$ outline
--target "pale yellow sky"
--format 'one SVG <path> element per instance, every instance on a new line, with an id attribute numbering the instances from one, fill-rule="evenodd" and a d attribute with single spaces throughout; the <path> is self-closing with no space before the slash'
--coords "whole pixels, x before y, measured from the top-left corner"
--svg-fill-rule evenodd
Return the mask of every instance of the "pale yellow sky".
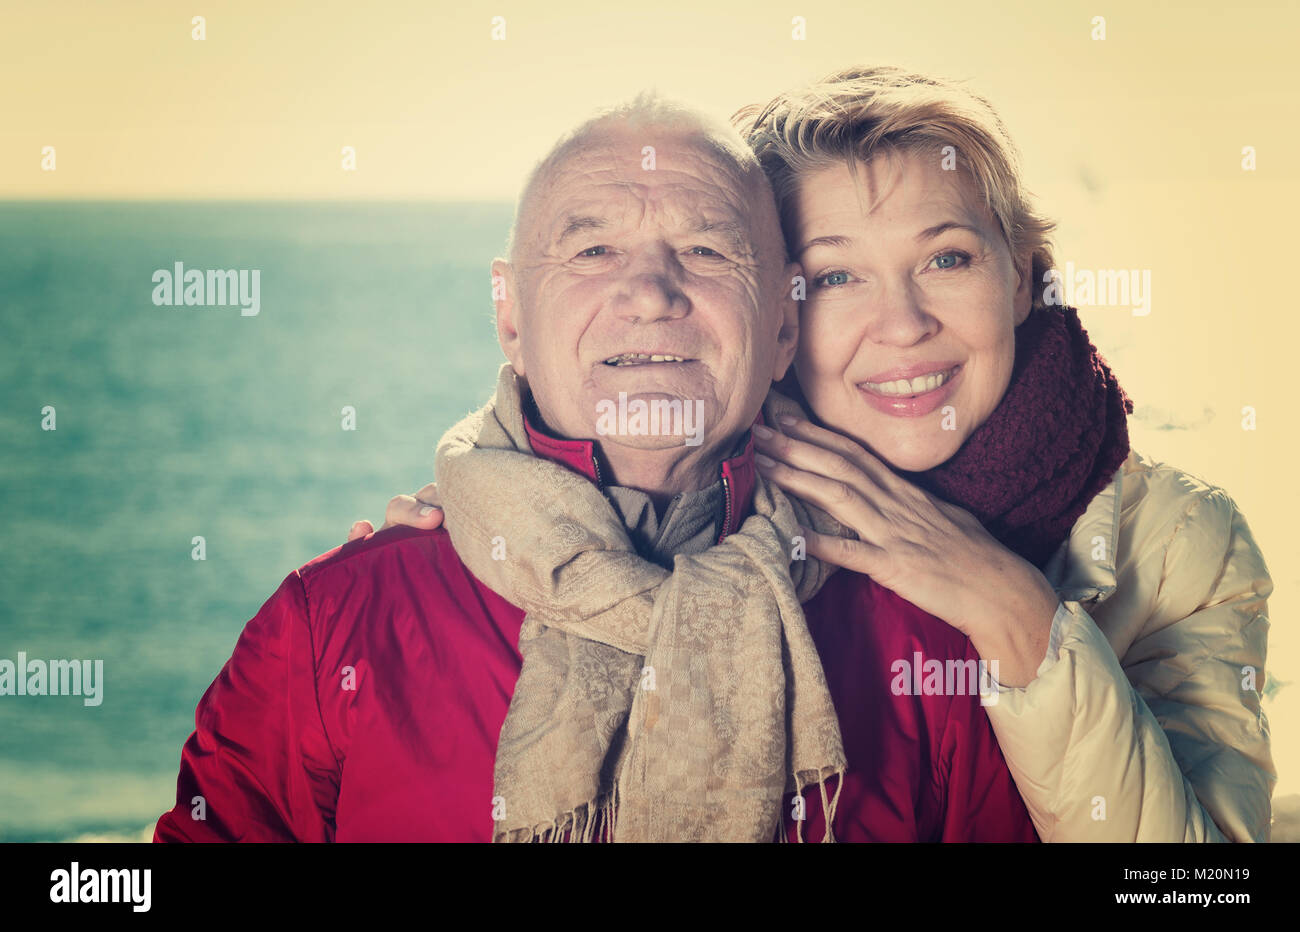
<path id="1" fill-rule="evenodd" d="M 1083 321 L 1139 407 L 1131 426 L 1135 447 L 1227 488 L 1247 515 L 1274 573 L 1270 666 L 1291 685 L 1269 707 L 1283 792 L 1300 792 L 1300 576 L 1293 539 L 1300 520 L 1293 357 L 1300 333 L 1289 285 L 1293 269 L 1291 216 L 1300 202 L 1300 72 L 1293 43 L 1300 32 L 1300 3 L 1287 2 L 854 2 L 658 0 L 643 4 L 554 0 L 423 2 L 18 2 L 0 0 L 0 198 L 327 199 L 511 199 L 524 173 L 564 128 L 603 105 L 652 87 L 720 115 L 849 64 L 890 62 L 969 81 L 999 109 L 1024 153 L 1026 177 L 1048 214 L 1059 218 L 1058 256 L 1084 269 L 1150 269 L 1154 307 L 1144 318 L 1119 310 L 1085 309 Z M 1258 409 L 1258 430 L 1240 429 L 1243 405 Z M 340 169 L 344 145 L 357 149 L 357 171 Z M 190 38 L 194 15 L 206 16 L 206 41 Z M 1256 148 L 1257 170 L 1242 171 L 1242 147 Z M 43 146 L 56 147 L 56 171 L 42 171 Z M 506 40 L 491 39 L 492 16 L 505 17 Z M 1104 42 L 1091 38 L 1097 15 L 1107 18 Z M 792 39 L 793 18 L 806 21 L 806 40 Z"/>
<path id="2" fill-rule="evenodd" d="M 148 0 L 29 3 L 2 0 L 0 18 L 0 197 L 289 198 L 509 198 L 529 165 L 562 128 L 594 108 L 652 86 L 721 114 L 848 63 L 886 60 L 971 80 L 1000 107 L 1039 182 L 1076 178 L 1081 167 L 1103 179 L 1231 176 L 1240 144 L 1271 147 L 1270 171 L 1281 171 L 1279 114 L 1296 115 L 1293 44 L 1300 20 L 1297 3 L 1014 3 L 684 2 L 677 0 L 631 5 L 583 0 L 463 2 L 152 2 Z M 357 150 L 356 172 L 339 167 L 345 144 Z M 1106 15 L 1106 40 L 1091 39 L 1093 15 Z M 41 171 L 43 146 L 56 148 L 56 171 Z M 193 15 L 206 17 L 206 40 L 191 38 Z M 505 17 L 506 40 L 491 40 L 492 17 Z M 806 20 L 806 40 L 792 39 L 794 17 Z"/>

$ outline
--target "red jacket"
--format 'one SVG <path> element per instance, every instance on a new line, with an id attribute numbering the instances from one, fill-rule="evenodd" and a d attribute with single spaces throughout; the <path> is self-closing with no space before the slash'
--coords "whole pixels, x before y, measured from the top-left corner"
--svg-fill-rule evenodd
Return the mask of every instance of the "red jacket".
<path id="1" fill-rule="evenodd" d="M 183 747 L 175 808 L 159 818 L 154 841 L 490 841 L 495 748 L 522 662 L 516 645 L 524 613 L 481 584 L 459 560 L 445 532 L 394 528 L 332 550 L 290 574 L 244 629 L 231 657 L 198 704 L 195 730 Z M 848 765 L 834 823 L 838 841 L 1037 841 L 1032 825 L 976 695 L 894 695 L 895 661 L 975 659 L 973 647 L 959 632 L 861 575 L 840 572 L 804 607 L 839 717 Z M 753 501 L 753 443 L 722 467 L 726 501 L 724 536 L 738 529 Z M 593 443 L 555 439 L 528 428 L 535 451 L 598 481 Z M 806 790 L 805 840 L 821 840 L 825 822 L 816 785 Z"/>

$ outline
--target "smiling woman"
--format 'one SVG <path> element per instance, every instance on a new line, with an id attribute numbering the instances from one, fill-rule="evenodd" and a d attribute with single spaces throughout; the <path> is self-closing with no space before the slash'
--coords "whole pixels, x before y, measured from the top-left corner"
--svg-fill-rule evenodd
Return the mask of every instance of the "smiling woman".
<path id="1" fill-rule="evenodd" d="M 874 444 L 888 444 L 891 463 L 903 469 L 923 469 L 951 455 L 996 406 L 1009 379 L 1013 358 L 1013 330 L 1029 313 L 1031 284 L 1026 262 L 1018 266 L 991 213 L 955 171 L 945 171 L 925 153 L 910 151 L 899 154 L 890 152 L 851 169 L 847 160 L 807 174 L 786 224 L 795 230 L 795 254 L 808 270 L 811 289 L 801 320 L 805 332 L 798 364 L 812 404 L 827 424 L 847 433 L 865 417 L 872 418 Z M 920 419 L 950 402 L 955 402 L 944 430 Z M 929 339 L 938 328 L 939 314 L 918 314 L 917 307 L 942 307 L 946 340 Z M 876 346 L 889 345 L 891 351 L 868 354 L 857 351 L 867 336 Z M 867 316 L 857 312 L 865 302 L 887 307 L 888 313 Z M 875 206 L 871 210 L 863 200 L 864 186 Z"/>
<path id="2" fill-rule="evenodd" d="M 983 660 L 1000 662 L 1002 700 L 987 711 L 1042 840 L 1267 841 L 1275 774 L 1261 705 L 1271 579 L 1245 519 L 1225 491 L 1130 450 L 1126 419 L 1133 406 L 1070 308 L 1055 308 L 1034 285 L 1051 279 L 1050 222 L 1036 213 L 1021 183 L 1014 147 L 989 103 L 960 86 L 894 68 L 854 68 L 735 115 L 773 184 L 790 253 L 802 263 L 811 286 L 801 311 L 796 376 L 783 386 L 806 401 L 818 423 L 783 421 L 781 433 L 755 426 L 762 474 L 856 530 L 858 541 L 808 534 L 809 553 L 867 575 L 968 635 Z"/>

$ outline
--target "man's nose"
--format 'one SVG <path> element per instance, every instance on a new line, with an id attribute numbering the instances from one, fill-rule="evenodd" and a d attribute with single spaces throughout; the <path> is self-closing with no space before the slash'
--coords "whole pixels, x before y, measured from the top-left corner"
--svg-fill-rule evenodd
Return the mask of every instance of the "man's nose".
<path id="1" fill-rule="evenodd" d="M 683 270 L 674 253 L 667 249 L 648 249 L 640 252 L 628 262 L 611 303 L 616 314 L 629 321 L 646 322 L 683 316 L 690 311 L 690 302 L 682 288 Z"/>

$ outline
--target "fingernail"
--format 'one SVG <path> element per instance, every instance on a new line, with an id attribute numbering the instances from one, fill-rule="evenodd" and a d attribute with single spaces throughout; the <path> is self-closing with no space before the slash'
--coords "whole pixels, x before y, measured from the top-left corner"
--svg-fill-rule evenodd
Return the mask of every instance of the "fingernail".
<path id="1" fill-rule="evenodd" d="M 779 422 L 787 426 L 793 426 L 799 423 L 800 419 L 788 414 L 783 414 L 778 417 Z"/>
<path id="2" fill-rule="evenodd" d="M 432 513 L 435 509 L 440 510 L 437 506 L 430 506 L 426 505 L 420 509 L 419 513 L 420 517 L 426 517 Z"/>
<path id="3" fill-rule="evenodd" d="M 762 439 L 769 439 L 774 436 L 774 432 L 771 429 L 761 425 L 755 424 L 752 428 L 756 436 Z"/>
<path id="4" fill-rule="evenodd" d="M 766 468 L 772 467 L 776 465 L 775 461 L 761 454 L 756 454 L 755 457 L 756 463 L 760 466 Z"/>

